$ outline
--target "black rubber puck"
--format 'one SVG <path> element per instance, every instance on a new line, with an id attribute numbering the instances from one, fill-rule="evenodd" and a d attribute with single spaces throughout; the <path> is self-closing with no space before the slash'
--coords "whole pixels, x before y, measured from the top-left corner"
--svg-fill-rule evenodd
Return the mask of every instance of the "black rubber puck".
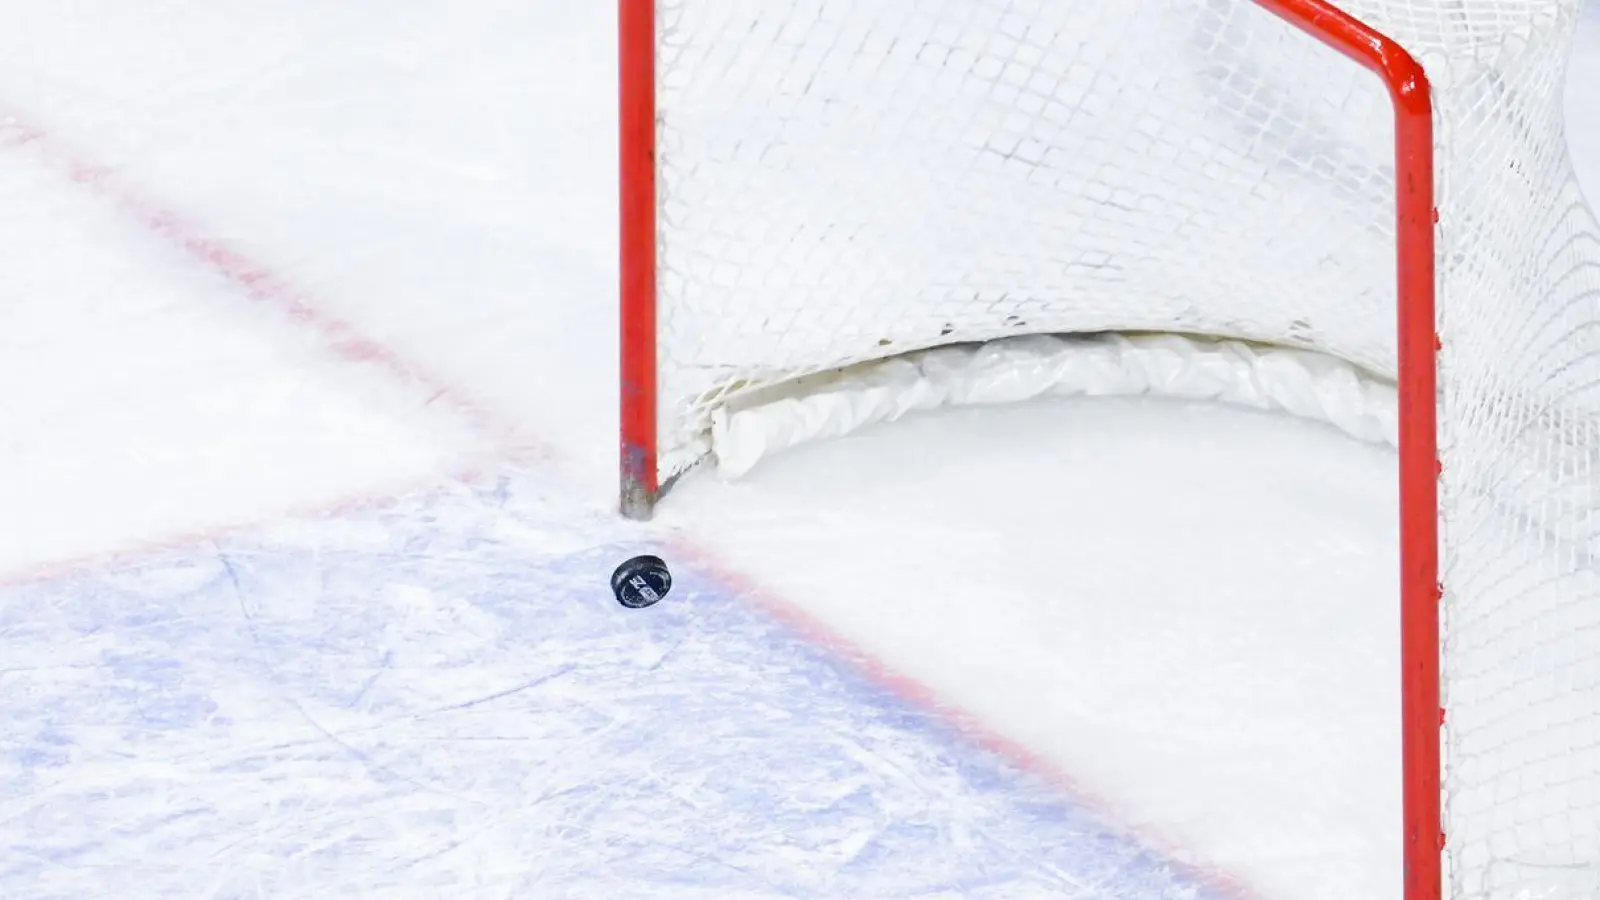
<path id="1" fill-rule="evenodd" d="M 654 555 L 641 555 L 628 560 L 617 568 L 611 579 L 612 590 L 617 600 L 622 606 L 632 609 L 638 609 L 653 606 L 665 597 L 671 589 L 672 577 L 664 561 Z"/>

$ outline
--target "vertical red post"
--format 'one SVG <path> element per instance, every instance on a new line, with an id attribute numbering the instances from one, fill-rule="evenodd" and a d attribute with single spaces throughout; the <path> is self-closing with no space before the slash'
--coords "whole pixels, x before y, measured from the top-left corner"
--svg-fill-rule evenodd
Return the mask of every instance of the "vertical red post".
<path id="1" fill-rule="evenodd" d="M 1439 532 L 1437 410 L 1437 352 L 1439 348 L 1435 314 L 1435 219 L 1432 100 L 1422 69 L 1407 57 L 1411 73 L 1393 86 L 1396 102 L 1399 271 L 1399 449 L 1402 591 L 1401 634 L 1406 900 L 1441 900 L 1444 829 L 1442 804 L 1441 589 L 1438 553 Z"/>
<path id="2" fill-rule="evenodd" d="M 620 274 L 620 508 L 625 516 L 641 520 L 650 516 L 658 491 L 657 434 L 657 247 L 655 0 L 618 0 L 619 50 Z"/>
<path id="3" fill-rule="evenodd" d="M 1396 122 L 1397 293 L 1401 588 L 1402 736 L 1403 740 L 1405 900 L 1442 900 L 1443 844 L 1441 748 L 1440 601 L 1438 550 L 1437 363 L 1435 221 L 1436 214 L 1433 109 L 1430 85 L 1420 64 L 1403 47 L 1324 0 L 1255 0 L 1261 5 L 1381 76 L 1394 102 Z"/>

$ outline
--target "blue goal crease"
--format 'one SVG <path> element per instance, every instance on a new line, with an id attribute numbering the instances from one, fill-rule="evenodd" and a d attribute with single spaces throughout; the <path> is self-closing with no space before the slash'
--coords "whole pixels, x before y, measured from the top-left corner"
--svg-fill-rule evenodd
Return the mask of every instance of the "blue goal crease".
<path id="1" fill-rule="evenodd" d="M 537 492 L 505 481 L 485 489 L 447 488 L 388 508 L 246 534 L 97 573 L 0 590 L 0 847 L 0 897 L 190 896 L 202 880 L 211 896 L 517 896 L 1221 898 L 1189 871 L 1069 796 L 965 738 L 778 621 L 702 570 L 676 570 L 673 595 L 650 610 L 624 610 L 609 596 L 610 569 L 641 550 L 612 519 L 564 512 Z"/>

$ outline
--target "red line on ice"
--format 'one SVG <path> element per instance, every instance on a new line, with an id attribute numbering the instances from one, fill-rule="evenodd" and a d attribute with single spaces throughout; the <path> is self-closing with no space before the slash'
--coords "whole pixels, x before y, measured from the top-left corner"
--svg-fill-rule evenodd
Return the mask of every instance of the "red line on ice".
<path id="1" fill-rule="evenodd" d="M 121 183 L 112 169 L 87 161 L 42 129 L 0 106 L 0 146 L 34 152 L 46 165 L 64 172 L 70 180 L 108 201 L 155 234 L 237 288 L 251 300 L 274 307 L 294 321 L 322 335 L 332 355 L 348 362 L 374 365 L 430 397 L 428 403 L 439 403 L 461 415 L 508 454 L 547 456 L 550 449 L 480 406 L 465 392 L 360 331 L 352 323 L 321 310 L 287 280 L 224 243 L 193 230 L 178 214 L 147 199 Z"/>
<path id="2" fill-rule="evenodd" d="M 809 642 L 824 648 L 909 706 L 922 709 L 973 744 L 1011 762 L 1015 766 L 1049 784 L 1110 824 L 1127 820 L 1115 804 L 1087 788 L 1067 772 L 1015 740 L 984 724 L 980 717 L 941 698 L 933 689 L 901 672 L 790 601 L 775 595 L 755 580 L 728 565 L 709 550 L 683 539 L 672 547 Z M 1173 869 L 1220 896 L 1240 900 L 1261 900 L 1261 895 L 1242 878 L 1219 867 L 1186 862 L 1182 845 L 1149 828 L 1129 828 L 1127 832 L 1152 851 L 1158 852 Z"/>
<path id="3" fill-rule="evenodd" d="M 434 488 L 445 481 L 468 483 L 478 480 L 488 467 L 505 463 L 505 457 L 494 457 L 456 470 L 446 475 L 434 475 L 355 493 L 329 501 L 292 507 L 277 513 L 222 523 L 194 530 L 127 544 L 77 556 L 52 560 L 12 571 L 0 572 L 0 588 L 47 582 L 71 576 L 75 573 L 98 571 L 127 560 L 141 559 L 187 549 L 284 520 L 331 518 L 362 511 L 389 508 L 405 495 Z"/>

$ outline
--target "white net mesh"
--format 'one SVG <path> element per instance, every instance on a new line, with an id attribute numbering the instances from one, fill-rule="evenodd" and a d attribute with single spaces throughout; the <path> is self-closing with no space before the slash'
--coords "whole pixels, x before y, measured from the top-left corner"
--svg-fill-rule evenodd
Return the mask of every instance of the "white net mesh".
<path id="1" fill-rule="evenodd" d="M 1391 379 L 1395 371 L 1394 146 L 1391 103 L 1379 80 L 1246 0 L 659 0 L 658 29 L 661 476 L 670 478 L 709 454 L 712 417 L 729 404 L 810 374 L 940 345 L 1041 332 L 1164 331 L 1222 336 L 1318 349 Z M 1447 795 L 1452 898 L 1600 897 L 1600 572 L 1600 234 L 1569 169 L 1561 123 L 1562 77 L 1580 0 L 1349 0 L 1343 8 L 1404 44 L 1434 81 L 1441 195 L 1440 270 L 1442 521 L 1446 593 Z"/>

